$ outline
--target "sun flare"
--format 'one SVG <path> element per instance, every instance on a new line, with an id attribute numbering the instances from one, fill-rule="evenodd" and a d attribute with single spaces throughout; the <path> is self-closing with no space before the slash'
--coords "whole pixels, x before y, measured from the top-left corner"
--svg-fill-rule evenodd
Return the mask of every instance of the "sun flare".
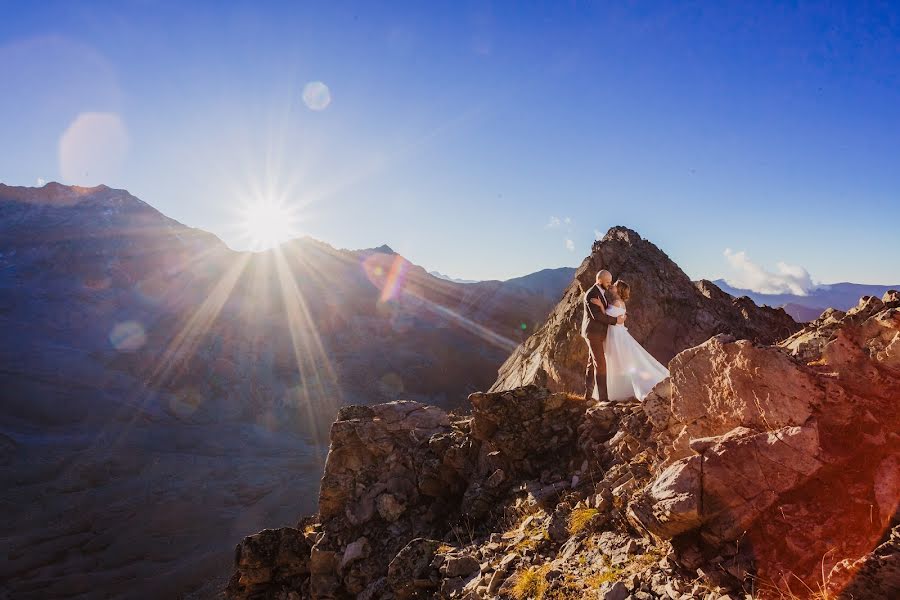
<path id="1" fill-rule="evenodd" d="M 254 250 L 263 250 L 274 247 L 297 236 L 297 215 L 290 207 L 282 203 L 269 200 L 261 200 L 246 206 L 241 212 L 241 224 L 243 236 L 247 239 Z"/>

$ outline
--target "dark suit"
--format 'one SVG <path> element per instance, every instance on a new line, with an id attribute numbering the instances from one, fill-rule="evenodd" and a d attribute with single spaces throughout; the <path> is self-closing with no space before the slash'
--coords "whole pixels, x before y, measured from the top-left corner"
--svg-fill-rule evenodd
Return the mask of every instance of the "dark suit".
<path id="1" fill-rule="evenodd" d="M 606 298 L 601 293 L 600 286 L 596 284 L 587 290 L 583 298 L 583 318 L 581 332 L 588 346 L 588 357 L 585 375 L 585 397 L 590 398 L 595 387 L 598 392 L 600 401 L 608 400 L 606 381 L 606 364 L 604 350 L 604 342 L 607 336 L 608 326 L 617 324 L 617 318 L 607 315 L 605 311 L 612 299 L 611 290 L 605 290 Z M 590 302 L 594 298 L 598 298 L 603 304 L 603 309 Z"/>

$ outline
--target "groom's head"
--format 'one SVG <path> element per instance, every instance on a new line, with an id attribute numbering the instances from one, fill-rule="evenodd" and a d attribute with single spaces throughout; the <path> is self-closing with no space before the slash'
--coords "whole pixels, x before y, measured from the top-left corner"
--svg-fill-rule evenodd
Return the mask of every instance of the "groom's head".
<path id="1" fill-rule="evenodd" d="M 596 281 L 599 286 L 605 290 L 611 286 L 612 282 L 612 276 L 610 272 L 606 270 L 602 270 L 597 273 Z"/>

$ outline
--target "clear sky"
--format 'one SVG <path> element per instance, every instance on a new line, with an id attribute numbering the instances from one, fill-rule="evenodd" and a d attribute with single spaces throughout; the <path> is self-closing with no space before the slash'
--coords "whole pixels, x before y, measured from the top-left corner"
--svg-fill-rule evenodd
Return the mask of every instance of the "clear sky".
<path id="1" fill-rule="evenodd" d="M 13 2 L 0 0 L 0 181 L 17 186 L 49 181 L 125 188 L 180 222 L 213 231 L 235 248 L 243 245 L 240 207 L 260 196 L 280 199 L 298 214 L 297 231 L 348 249 L 388 244 L 418 264 L 465 279 L 506 278 L 548 267 L 580 264 L 596 234 L 616 224 L 629 226 L 659 245 L 694 278 L 727 276 L 739 281 L 780 279 L 830 281 L 900 284 L 900 2 L 881 3 L 657 2 L 359 2 Z"/>

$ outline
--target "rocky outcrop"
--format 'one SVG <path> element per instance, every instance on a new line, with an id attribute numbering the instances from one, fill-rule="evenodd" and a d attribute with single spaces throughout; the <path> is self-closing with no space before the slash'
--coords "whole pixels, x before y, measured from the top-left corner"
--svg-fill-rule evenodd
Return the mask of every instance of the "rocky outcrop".
<path id="1" fill-rule="evenodd" d="M 342 598 L 351 593 L 379 599 L 387 589 L 397 598 L 410 598 L 436 589 L 441 577 L 453 580 L 478 571 L 478 560 L 443 550 L 440 568 L 429 566 L 442 542 L 428 541 L 464 535 L 465 523 L 485 522 L 497 517 L 499 505 L 513 487 L 527 481 L 527 493 L 535 505 L 553 498 L 570 486 L 572 480 L 553 477 L 548 468 L 575 454 L 578 427 L 587 406 L 583 399 L 532 387 L 496 394 L 472 394 L 472 416 L 452 418 L 439 408 L 406 401 L 370 406 L 352 406 L 341 409 L 331 431 L 331 445 L 322 480 L 317 521 L 310 533 L 308 588 L 314 598 Z M 228 591 L 234 597 L 250 597 L 259 591 L 240 582 L 271 583 L 265 593 L 276 594 L 282 582 L 275 577 L 259 577 L 257 565 L 270 563 L 267 557 L 247 558 L 258 545 L 250 537 L 239 546 L 236 572 Z"/>
<path id="2" fill-rule="evenodd" d="M 642 598 L 807 597 L 817 593 L 856 599 L 891 597 L 898 588 L 896 509 L 900 500 L 900 450 L 896 402 L 900 395 L 900 295 L 888 294 L 882 299 L 866 298 L 844 315 L 829 314 L 778 345 L 768 346 L 719 335 L 679 354 L 671 361 L 671 376 L 644 402 L 595 403 L 535 386 L 470 395 L 471 415 L 450 415 L 411 401 L 343 409 L 332 429 L 332 443 L 321 491 L 319 514 L 302 523 L 306 544 L 292 545 L 303 557 L 272 559 L 276 552 L 248 539 L 239 548 L 229 597 L 286 597 L 285 578 L 293 578 L 290 593 L 312 598 Z"/>
<path id="3" fill-rule="evenodd" d="M 580 335 L 582 312 L 581 298 L 585 290 L 592 285 L 599 270 L 606 269 L 630 284 L 632 296 L 628 304 L 629 315 L 627 325 L 633 336 L 659 360 L 665 364 L 678 353 L 721 333 L 762 343 L 771 343 L 789 336 L 801 327 L 782 310 L 756 306 L 748 297 L 733 298 L 708 281 L 692 282 L 684 272 L 657 247 L 625 227 L 612 227 L 604 237 L 593 245 L 592 252 L 582 263 L 576 272 L 575 279 L 542 327 L 521 344 L 500 368 L 499 375 L 491 390 L 496 391 L 534 383 L 555 390 L 582 392 L 586 347 Z"/>
<path id="4" fill-rule="evenodd" d="M 253 597 L 261 593 L 275 595 L 307 595 L 310 570 L 310 545 L 303 533 L 298 529 L 286 527 L 279 529 L 268 529 L 246 538 L 236 548 L 234 561 L 240 575 L 230 582 L 229 593 Z"/>
<path id="5" fill-rule="evenodd" d="M 631 501 L 629 516 L 654 535 L 671 538 L 697 532 L 703 547 L 716 549 L 741 540 L 752 556 L 757 578 L 789 587 L 825 585 L 820 574 L 842 565 L 845 572 L 856 558 L 870 552 L 894 517 L 900 500 L 900 422 L 895 405 L 900 396 L 900 295 L 890 292 L 881 299 L 867 297 L 847 313 L 830 311 L 776 347 L 761 347 L 745 341 L 734 342 L 720 337 L 679 354 L 671 363 L 671 379 L 657 388 L 645 404 L 659 443 L 666 443 L 662 471 Z"/>

